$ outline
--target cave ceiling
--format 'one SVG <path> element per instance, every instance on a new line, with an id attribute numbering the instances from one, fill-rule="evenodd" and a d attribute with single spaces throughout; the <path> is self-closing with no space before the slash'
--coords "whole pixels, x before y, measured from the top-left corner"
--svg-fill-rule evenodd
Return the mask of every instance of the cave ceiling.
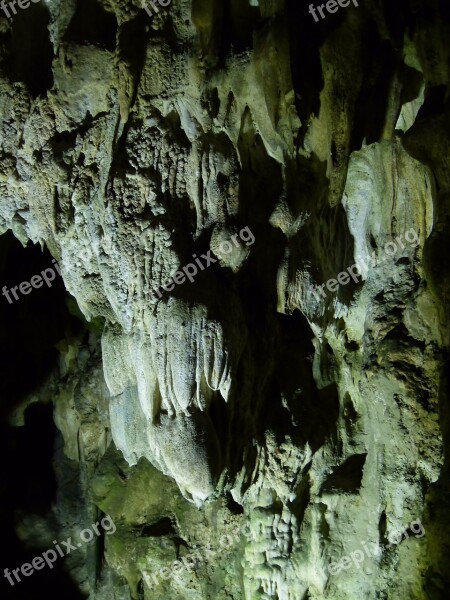
<path id="1" fill-rule="evenodd" d="M 0 423 L 4 468 L 0 489 L 0 525 L 3 541 L 1 599 L 179 600 L 439 600 L 447 598 L 450 581 L 449 385 L 450 7 L 449 0 L 261 0 L 17 0 L 0 3 L 0 332 L 3 352 Z"/>

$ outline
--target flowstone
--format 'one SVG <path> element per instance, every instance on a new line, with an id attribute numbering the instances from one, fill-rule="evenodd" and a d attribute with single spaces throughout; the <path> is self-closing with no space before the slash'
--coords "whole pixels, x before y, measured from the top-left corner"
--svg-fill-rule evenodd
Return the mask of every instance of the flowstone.
<path id="1" fill-rule="evenodd" d="M 66 564 L 79 589 L 92 599 L 355 600 L 365 598 L 440 600 L 448 587 L 448 434 L 447 385 L 449 276 L 445 261 L 449 234 L 449 13 L 439 0 L 405 0 L 398 5 L 365 0 L 315 24 L 305 4 L 292 0 L 177 0 L 150 19 L 138 0 L 50 0 L 32 4 L 11 20 L 0 19 L 0 234 L 10 230 L 20 242 L 45 245 L 59 264 L 66 289 L 75 299 L 87 338 L 69 336 L 59 345 L 60 361 L 32 401 L 53 402 L 61 449 L 57 452 L 59 494 L 51 513 L 66 535 L 104 513 L 111 515 L 118 529 Z M 174 274 L 207 253 L 215 259 L 192 278 L 165 290 Z M 426 532 L 387 549 L 387 540 L 419 518 Z M 195 567 L 172 572 L 172 561 L 211 544 Z M 223 250 L 244 227 L 255 237 L 252 245 L 236 244 L 229 255 Z M 345 559 L 365 542 L 375 549 L 360 565 Z M 248 528 L 224 551 L 220 536 L 246 524 Z M 355 263 L 364 264 L 356 278 L 338 278 Z M 329 566 L 345 558 L 337 574 Z M 39 519 L 24 540 L 43 525 Z M 148 583 L 164 568 L 158 584 Z"/>

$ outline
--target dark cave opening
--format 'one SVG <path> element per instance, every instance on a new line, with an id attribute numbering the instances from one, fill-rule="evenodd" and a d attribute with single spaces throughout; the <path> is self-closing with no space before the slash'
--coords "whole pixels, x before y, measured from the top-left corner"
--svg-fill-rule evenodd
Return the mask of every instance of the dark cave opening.
<path id="1" fill-rule="evenodd" d="M 95 0 L 77 0 L 77 6 L 76 11 L 70 23 L 65 35 L 65 40 L 81 44 L 91 44 L 105 49 L 111 52 L 115 51 L 118 25 L 115 16 L 104 9 L 102 5 Z"/>
<path id="2" fill-rule="evenodd" d="M 49 12 L 44 2 L 38 4 L 32 4 L 25 10 L 19 10 L 13 20 L 11 30 L 7 35 L 10 39 L 8 44 L 9 51 L 3 63 L 7 75 L 14 82 L 24 82 L 33 98 L 43 95 L 53 86 L 53 74 L 52 70 L 53 50 L 48 31 L 49 19 Z"/>
<path id="3" fill-rule="evenodd" d="M 10 231 L 0 237 L 0 280 L 3 294 L 0 300 L 0 336 L 4 369 L 0 384 L 0 445 L 5 464 L 0 491 L 0 523 L 3 546 L 7 551 L 1 566 L 10 570 L 19 568 L 46 550 L 23 542 L 18 532 L 25 529 L 29 541 L 28 524 L 45 523 L 55 531 L 59 528 L 50 510 L 56 499 L 57 481 L 53 463 L 58 434 L 53 418 L 53 405 L 49 402 L 39 402 L 36 395 L 20 417 L 25 402 L 45 383 L 57 363 L 59 353 L 55 345 L 62 339 L 83 330 L 81 322 L 70 314 L 65 304 L 67 294 L 62 280 L 54 269 L 55 276 L 48 287 L 43 280 L 40 288 L 22 285 L 27 294 L 21 294 L 20 286 L 53 266 L 49 251 L 29 242 L 25 249 Z M 1 597 L 7 599 L 47 600 L 50 596 L 48 589 L 64 590 L 65 597 L 75 600 L 82 597 L 64 570 L 64 562 L 61 558 L 52 569 L 46 568 L 27 577 L 17 573 L 21 581 L 12 586 L 4 576 L 0 581 Z M 14 298 L 11 288 L 15 288 L 18 299 Z"/>
<path id="4" fill-rule="evenodd" d="M 230 52 L 239 53 L 252 48 L 253 44 L 253 32 L 260 19 L 260 11 L 259 7 L 250 5 L 249 2 L 244 3 L 239 0 L 228 0 L 225 5 L 224 14 L 224 19 L 222 31 L 222 44 L 219 52 L 223 60 Z"/>
<path id="5" fill-rule="evenodd" d="M 5 375 L 1 382 L 3 400 L 1 412 L 3 418 L 29 394 L 43 382 L 56 362 L 58 355 L 56 344 L 70 331 L 80 331 L 81 323 L 69 314 L 65 305 L 66 291 L 61 277 L 57 272 L 56 266 L 48 250 L 41 251 L 40 247 L 29 242 L 25 248 L 10 232 L 6 232 L 0 239 L 0 268 L 2 295 L 0 303 L 0 318 L 3 326 L 0 332 L 0 338 L 6 362 L 4 371 Z M 41 273 L 50 268 L 54 272 L 46 271 L 49 284 L 45 283 Z M 31 279 L 39 275 L 42 281 L 33 280 L 35 285 L 31 285 Z"/>

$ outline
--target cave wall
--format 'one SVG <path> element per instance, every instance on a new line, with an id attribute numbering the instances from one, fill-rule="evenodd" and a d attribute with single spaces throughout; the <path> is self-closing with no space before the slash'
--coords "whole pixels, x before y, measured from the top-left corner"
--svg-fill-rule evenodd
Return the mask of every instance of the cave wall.
<path id="1" fill-rule="evenodd" d="M 51 384 L 54 419 L 63 444 L 55 461 L 79 479 L 79 505 L 68 509 L 69 482 L 59 473 L 60 496 L 52 508 L 63 533 L 103 512 L 114 517 L 118 531 L 67 565 L 80 590 L 92 598 L 243 598 L 248 599 L 441 598 L 448 583 L 448 386 L 445 374 L 449 346 L 448 292 L 449 102 L 449 4 L 437 0 L 363 1 L 314 23 L 306 4 L 291 0 L 228 1 L 176 0 L 151 18 L 135 0 L 48 0 L 21 11 L 11 20 L 0 18 L 0 233 L 11 231 L 20 242 L 45 245 L 60 265 L 65 288 L 75 298 L 90 341 L 67 333 L 51 378 L 34 393 L 44 399 Z M 152 587 L 146 577 L 193 548 L 214 545 L 211 557 Z M 209 254 L 215 261 L 187 282 L 159 295 L 152 293 L 193 259 Z M 328 564 L 360 547 L 364 541 L 376 548 L 359 569 L 354 565 L 333 575 Z M 427 534 L 386 549 L 388 538 L 420 518 Z M 322 293 L 316 289 L 356 263 L 363 264 L 360 275 Z M 248 529 L 222 553 L 220 536 L 245 523 Z M 234 235 L 237 240 L 228 254 L 222 247 Z M 383 250 L 390 242 L 396 249 L 391 257 Z"/>

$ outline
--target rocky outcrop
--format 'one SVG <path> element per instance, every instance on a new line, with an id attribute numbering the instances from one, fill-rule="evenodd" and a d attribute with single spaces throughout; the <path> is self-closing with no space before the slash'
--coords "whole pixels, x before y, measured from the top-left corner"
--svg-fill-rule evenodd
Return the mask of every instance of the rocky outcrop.
<path id="1" fill-rule="evenodd" d="M 179 0 L 150 18 L 136 0 L 48 0 L 1 21 L 0 106 L 0 232 L 12 231 L 20 242 L 45 245 L 59 264 L 66 289 L 75 298 L 85 337 L 65 331 L 52 377 L 21 398 L 21 415 L 30 402 L 52 400 L 62 447 L 55 455 L 60 493 L 47 520 L 63 534 L 104 513 L 113 517 L 118 531 L 97 541 L 67 565 L 80 590 L 92 598 L 233 598 L 237 599 L 442 598 L 446 587 L 445 561 L 448 556 L 447 383 L 444 373 L 449 347 L 447 245 L 448 221 L 448 10 L 439 0 L 403 1 L 397 4 L 363 0 L 316 23 L 304 4 L 288 0 L 215 1 Z M 419 518 L 426 533 L 387 547 L 393 537 Z M 330 566 L 366 543 L 375 550 L 333 572 Z M 206 548 L 194 568 L 173 569 L 172 562 L 192 553 L 195 547 Z M 21 535 L 28 543 L 43 521 L 31 520 Z M 67 472 L 78 481 L 76 507 L 66 505 L 73 492 Z M 172 573 L 155 584 L 150 575 L 163 567 Z M 240 527 L 224 551 L 220 538 Z"/>

